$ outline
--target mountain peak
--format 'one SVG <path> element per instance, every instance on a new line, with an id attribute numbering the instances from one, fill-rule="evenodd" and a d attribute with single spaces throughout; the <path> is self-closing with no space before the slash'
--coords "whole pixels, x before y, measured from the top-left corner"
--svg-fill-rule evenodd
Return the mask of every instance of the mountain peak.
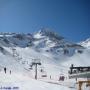
<path id="1" fill-rule="evenodd" d="M 84 41 L 80 42 L 80 46 L 81 45 L 87 48 L 90 48 L 90 38 L 89 38 Z"/>
<path id="2" fill-rule="evenodd" d="M 56 33 L 48 28 L 41 28 L 37 34 L 39 34 L 41 36 L 46 36 L 50 38 L 54 38 L 58 40 L 64 39 L 64 37 L 60 36 Z"/>
<path id="3" fill-rule="evenodd" d="M 89 38 L 85 40 L 87 41 L 85 42 L 90 42 L 90 38 Z"/>

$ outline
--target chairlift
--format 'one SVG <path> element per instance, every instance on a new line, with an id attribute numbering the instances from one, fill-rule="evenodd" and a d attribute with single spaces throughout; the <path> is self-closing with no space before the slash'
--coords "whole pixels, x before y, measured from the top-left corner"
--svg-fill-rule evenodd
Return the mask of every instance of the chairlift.
<path id="1" fill-rule="evenodd" d="M 32 63 L 41 63 L 41 60 L 39 59 L 32 59 Z"/>
<path id="2" fill-rule="evenodd" d="M 45 74 L 43 75 L 41 76 L 43 77 L 47 77 L 47 75 Z"/>
<path id="3" fill-rule="evenodd" d="M 41 77 L 47 77 L 47 75 L 45 71 L 44 73 L 42 73 Z"/>
<path id="4" fill-rule="evenodd" d="M 32 65 L 39 64 L 37 65 L 41 65 L 41 62 L 32 62 Z"/>
<path id="5" fill-rule="evenodd" d="M 44 71 L 44 67 L 41 66 L 40 68 L 40 72 L 43 73 Z"/>
<path id="6" fill-rule="evenodd" d="M 30 71 L 29 67 L 28 69 L 26 68 L 25 68 L 24 67 L 25 70 Z"/>
<path id="7" fill-rule="evenodd" d="M 41 77 L 47 77 L 47 75 L 46 70 L 45 72 L 43 68 L 42 71 L 43 69 Z"/>
<path id="8" fill-rule="evenodd" d="M 31 71 L 33 69 L 31 64 L 29 68 Z"/>
<path id="9" fill-rule="evenodd" d="M 28 68 L 31 70 L 34 68 L 30 67 Z"/>
<path id="10" fill-rule="evenodd" d="M 40 69 L 40 72 L 44 72 L 44 70 L 42 69 Z"/>

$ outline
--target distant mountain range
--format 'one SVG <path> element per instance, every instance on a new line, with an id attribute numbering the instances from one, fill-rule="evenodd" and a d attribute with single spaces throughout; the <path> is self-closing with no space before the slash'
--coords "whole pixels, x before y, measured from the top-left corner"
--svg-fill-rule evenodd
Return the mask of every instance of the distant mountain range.
<path id="1" fill-rule="evenodd" d="M 78 44 L 71 42 L 67 41 L 64 37 L 58 35 L 58 34 L 47 29 L 42 29 L 38 32 L 33 34 L 27 33 L 29 34 L 19 33 L 0 33 L 0 46 L 11 47 L 23 47 L 21 48 L 29 47 L 34 49 L 38 52 L 45 52 L 57 55 L 63 54 L 69 56 L 71 56 L 76 52 L 80 53 L 83 52 L 83 48 L 84 50 L 86 46 L 87 48 L 89 43 L 87 42 L 90 41 L 90 40 L 88 40 L 79 44 Z"/>

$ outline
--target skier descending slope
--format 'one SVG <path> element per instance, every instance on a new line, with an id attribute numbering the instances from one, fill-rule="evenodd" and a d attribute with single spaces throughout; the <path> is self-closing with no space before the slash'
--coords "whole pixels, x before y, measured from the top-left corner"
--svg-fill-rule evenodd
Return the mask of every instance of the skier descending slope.
<path id="1" fill-rule="evenodd" d="M 6 66 L 4 69 L 5 75 L 6 73 Z"/>

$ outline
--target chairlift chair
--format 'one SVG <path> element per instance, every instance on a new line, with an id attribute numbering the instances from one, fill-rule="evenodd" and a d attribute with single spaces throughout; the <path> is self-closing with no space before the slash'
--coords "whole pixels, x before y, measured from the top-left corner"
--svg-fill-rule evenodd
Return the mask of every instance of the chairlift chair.
<path id="1" fill-rule="evenodd" d="M 41 73 L 44 72 L 44 66 L 43 68 L 41 65 L 40 70 Z"/>
<path id="2" fill-rule="evenodd" d="M 29 68 L 31 71 L 33 69 L 31 64 Z"/>
<path id="3" fill-rule="evenodd" d="M 42 73 L 41 77 L 47 77 L 47 75 L 45 71 L 43 72 Z"/>
<path id="4" fill-rule="evenodd" d="M 43 73 L 45 74 L 40 75 L 43 77 L 47 77 L 47 74 Z"/>

